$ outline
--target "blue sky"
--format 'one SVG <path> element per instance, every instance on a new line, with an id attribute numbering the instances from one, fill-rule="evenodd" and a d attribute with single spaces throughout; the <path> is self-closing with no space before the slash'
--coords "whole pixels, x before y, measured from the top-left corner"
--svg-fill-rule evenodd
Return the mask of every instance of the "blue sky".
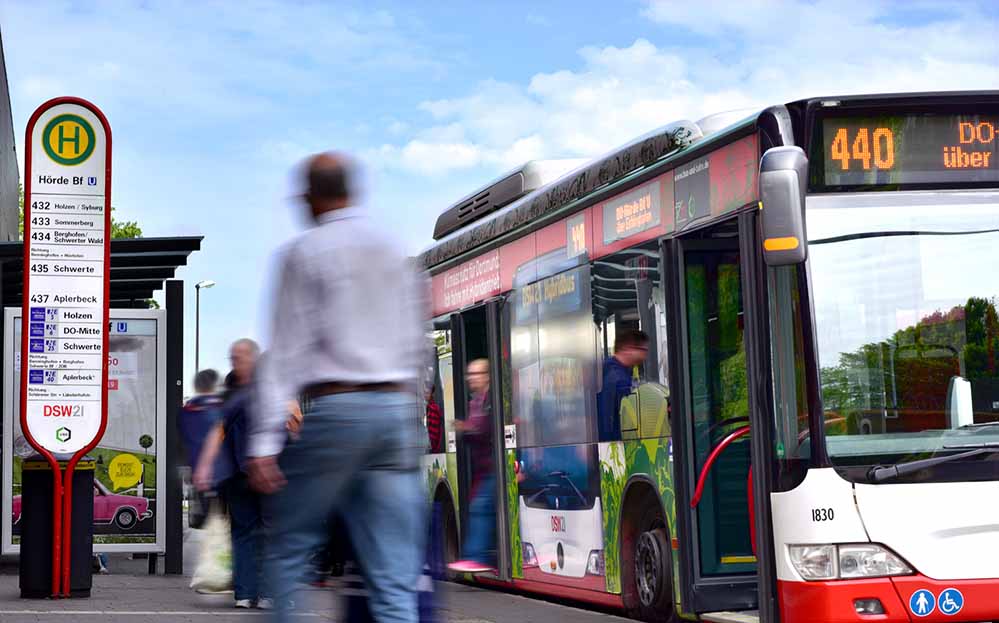
<path id="1" fill-rule="evenodd" d="M 365 165 L 368 210 L 413 253 L 428 244 L 436 215 L 448 204 L 504 171 L 532 158 L 593 157 L 659 125 L 731 109 L 780 103 L 807 96 L 868 92 L 999 88 L 999 19 L 987 3 L 744 0 L 563 2 L 325 2 L 252 0 L 237 2 L 77 2 L 4 0 L 0 14 L 15 126 L 20 136 L 33 109 L 54 95 L 77 95 L 102 107 L 114 130 L 113 202 L 119 217 L 139 221 L 146 235 L 205 235 L 203 248 L 178 275 L 188 283 L 187 377 L 193 372 L 193 283 L 206 278 L 219 283 L 202 297 L 202 365 L 226 369 L 226 345 L 242 336 L 266 339 L 270 262 L 277 247 L 303 227 L 302 207 L 288 198 L 297 188 L 292 168 L 309 153 L 331 148 L 356 154 Z"/>

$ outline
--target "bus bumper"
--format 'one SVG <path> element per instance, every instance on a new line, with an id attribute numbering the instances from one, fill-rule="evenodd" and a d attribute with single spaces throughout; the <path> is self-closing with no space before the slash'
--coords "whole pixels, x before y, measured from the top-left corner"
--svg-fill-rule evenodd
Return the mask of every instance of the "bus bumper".
<path id="1" fill-rule="evenodd" d="M 781 607 L 781 619 L 786 623 L 841 623 L 876 622 L 880 623 L 945 622 L 973 622 L 990 621 L 999 617 L 999 579 L 941 581 L 915 575 L 886 578 L 816 582 L 778 581 Z M 941 611 L 938 602 L 946 589 L 957 589 L 964 598 L 959 611 L 948 613 Z M 885 614 L 859 614 L 855 605 L 856 600 L 879 600 Z M 910 600 L 916 608 L 918 593 L 922 588 L 934 595 L 932 606 L 923 604 L 926 615 L 917 615 L 910 608 Z"/>

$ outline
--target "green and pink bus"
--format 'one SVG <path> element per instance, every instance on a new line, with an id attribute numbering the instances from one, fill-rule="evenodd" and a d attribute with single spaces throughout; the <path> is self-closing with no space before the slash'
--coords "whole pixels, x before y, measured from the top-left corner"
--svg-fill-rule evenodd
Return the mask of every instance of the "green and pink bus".
<path id="1" fill-rule="evenodd" d="M 422 262 L 432 275 L 436 400 L 445 413 L 441 453 L 426 455 L 427 493 L 442 511 L 445 554 L 455 559 L 460 551 L 472 462 L 452 422 L 466 416 L 465 364 L 474 359 L 489 358 L 497 505 L 495 571 L 474 580 L 616 608 L 644 621 L 987 621 L 999 616 L 999 389 L 999 92 L 817 97 L 746 113 L 729 113 L 667 125 L 590 162 L 531 162 L 460 199 L 441 214 Z M 603 361 L 612 356 L 615 334 L 638 329 L 650 336 L 648 357 L 632 370 L 632 392 L 620 402 L 620 428 L 602 436 L 598 424 Z"/>

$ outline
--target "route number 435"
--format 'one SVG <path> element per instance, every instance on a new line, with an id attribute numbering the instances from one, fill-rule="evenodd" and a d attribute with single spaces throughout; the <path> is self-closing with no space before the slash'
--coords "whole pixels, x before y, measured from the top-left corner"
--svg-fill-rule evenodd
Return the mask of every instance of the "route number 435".
<path id="1" fill-rule="evenodd" d="M 816 508 L 811 510 L 812 520 L 814 522 L 833 521 L 834 517 L 834 512 L 832 508 Z"/>

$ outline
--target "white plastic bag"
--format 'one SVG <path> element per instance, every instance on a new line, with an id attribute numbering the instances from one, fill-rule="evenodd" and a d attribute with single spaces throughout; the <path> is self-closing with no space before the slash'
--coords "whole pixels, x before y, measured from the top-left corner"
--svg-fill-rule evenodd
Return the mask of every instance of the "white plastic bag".
<path id="1" fill-rule="evenodd" d="M 191 580 L 190 587 L 201 593 L 223 592 L 232 589 L 232 555 L 229 520 L 220 510 L 217 504 L 213 504 L 203 530 L 203 538 L 200 549 L 198 563 Z"/>

